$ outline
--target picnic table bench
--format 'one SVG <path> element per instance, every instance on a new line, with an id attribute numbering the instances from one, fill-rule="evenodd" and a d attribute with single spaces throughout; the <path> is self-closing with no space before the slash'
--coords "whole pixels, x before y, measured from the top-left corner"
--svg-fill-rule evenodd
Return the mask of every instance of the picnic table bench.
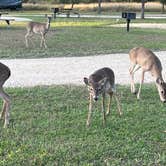
<path id="1" fill-rule="evenodd" d="M 79 12 L 73 10 L 73 8 L 51 8 L 52 12 L 53 10 L 53 15 L 55 19 L 56 17 L 56 15 L 59 14 L 64 14 L 62 13 L 66 14 L 66 17 L 69 18 L 72 12 L 72 14 L 74 14 L 78 15 L 79 18 L 80 16 Z"/>
<path id="2" fill-rule="evenodd" d="M 14 19 L 10 18 L 2 18 L 1 16 L 4 14 L 9 14 L 6 12 L 0 12 L 0 20 L 4 21 L 9 25 L 10 25 L 10 21 L 14 21 Z"/>

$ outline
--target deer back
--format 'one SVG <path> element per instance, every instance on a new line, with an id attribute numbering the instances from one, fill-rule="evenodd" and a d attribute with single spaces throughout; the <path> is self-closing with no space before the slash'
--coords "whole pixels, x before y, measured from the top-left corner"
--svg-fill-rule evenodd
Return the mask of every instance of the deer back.
<path id="1" fill-rule="evenodd" d="M 0 63 L 0 85 L 4 82 L 5 82 L 6 79 L 9 78 L 10 74 L 11 76 L 11 71 L 10 70 L 7 66 L 2 63 Z"/>
<path id="2" fill-rule="evenodd" d="M 31 32 L 37 33 L 41 33 L 45 32 L 46 28 L 46 23 L 33 22 L 29 22 L 27 26 L 27 30 Z"/>
<path id="3" fill-rule="evenodd" d="M 106 92 L 111 91 L 115 89 L 115 79 L 114 72 L 109 68 L 105 68 L 107 67 L 100 69 L 96 71 L 91 75 L 90 74 L 89 80 L 89 82 L 92 86 L 96 87 L 94 86 L 98 86 L 103 83 L 105 87 Z"/>
<path id="4" fill-rule="evenodd" d="M 137 64 L 142 67 L 143 70 L 147 71 L 151 71 L 153 75 L 160 74 L 162 70 L 162 66 L 160 61 L 158 57 L 150 50 L 146 48 L 142 47 L 136 47 L 138 48 L 134 48 L 129 52 L 129 56 L 132 63 Z"/>

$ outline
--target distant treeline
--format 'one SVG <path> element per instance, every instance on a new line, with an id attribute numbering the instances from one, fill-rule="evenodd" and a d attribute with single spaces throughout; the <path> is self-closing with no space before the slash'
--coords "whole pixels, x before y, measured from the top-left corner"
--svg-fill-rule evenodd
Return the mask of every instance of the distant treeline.
<path id="1" fill-rule="evenodd" d="M 23 0 L 24 3 L 51 3 L 55 4 L 66 3 L 66 4 L 71 3 L 96 3 L 100 1 L 98 0 Z M 103 2 L 141 2 L 141 0 L 100 0 Z M 153 2 L 157 0 L 148 0 L 148 1 L 149 3 L 149 1 Z M 147 1 L 147 0 L 144 0 L 146 1 Z"/>

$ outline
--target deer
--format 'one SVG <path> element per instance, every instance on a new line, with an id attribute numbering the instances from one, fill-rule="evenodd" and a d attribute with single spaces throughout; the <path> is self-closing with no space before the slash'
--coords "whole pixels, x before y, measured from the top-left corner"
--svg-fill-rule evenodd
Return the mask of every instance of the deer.
<path id="1" fill-rule="evenodd" d="M 5 65 L 1 63 L 0 64 L 0 96 L 3 100 L 2 113 L 1 111 L 0 118 L 4 120 L 4 128 L 6 128 L 8 126 L 9 122 L 9 113 L 10 105 L 11 101 L 9 95 L 4 91 L 3 86 L 7 79 L 10 77 L 11 73 L 10 69 Z"/>
<path id="2" fill-rule="evenodd" d="M 29 47 L 28 41 L 28 37 L 32 37 L 34 33 L 35 34 L 39 34 L 41 35 L 41 39 L 40 48 L 41 46 L 42 48 L 43 44 L 46 49 L 47 47 L 45 40 L 45 37 L 50 28 L 50 24 L 51 20 L 52 17 L 48 16 L 47 18 L 47 22 L 46 23 L 34 22 L 30 21 L 32 22 L 28 22 L 27 27 L 26 25 L 27 32 L 25 36 L 25 39 L 26 47 Z"/>
<path id="3" fill-rule="evenodd" d="M 102 110 L 101 108 L 102 114 L 103 124 L 105 127 L 106 121 L 106 114 L 107 116 L 110 112 L 110 109 L 112 97 L 113 95 L 115 98 L 117 103 L 118 109 L 119 114 L 122 115 L 121 109 L 120 102 L 118 98 L 116 93 L 115 78 L 113 70 L 107 67 L 105 67 L 96 71 L 89 76 L 89 77 L 90 78 L 84 77 L 84 82 L 87 86 L 89 91 L 89 110 L 86 125 L 88 128 L 90 125 L 92 110 L 92 105 L 93 101 L 96 102 L 99 98 L 100 94 L 102 97 Z M 105 112 L 105 104 L 106 94 L 110 95 L 109 96 L 109 98 L 107 112 Z"/>
<path id="4" fill-rule="evenodd" d="M 160 99 L 162 102 L 166 102 L 166 84 L 163 79 L 162 74 L 162 66 L 160 61 L 158 57 L 150 50 L 146 48 L 142 47 L 137 47 L 130 50 L 129 55 L 131 65 L 130 66 L 129 71 L 131 78 L 131 93 L 133 93 L 137 95 L 137 99 L 140 99 L 141 88 L 144 81 L 144 76 L 146 72 L 150 72 L 155 81 L 156 86 L 159 94 Z M 134 73 L 140 69 L 142 69 L 140 84 L 138 92 L 136 92 L 136 91 L 134 83 Z"/>

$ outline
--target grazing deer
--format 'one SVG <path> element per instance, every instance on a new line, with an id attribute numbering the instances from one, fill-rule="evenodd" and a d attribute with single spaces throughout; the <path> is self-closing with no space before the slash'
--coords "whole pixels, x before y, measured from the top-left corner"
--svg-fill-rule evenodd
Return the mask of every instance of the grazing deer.
<path id="1" fill-rule="evenodd" d="M 3 104 L 2 111 L 0 117 L 1 118 L 5 120 L 4 123 L 4 128 L 7 127 L 8 123 L 9 125 L 9 116 L 10 102 L 10 98 L 8 94 L 4 92 L 3 87 L 3 85 L 8 78 L 10 77 L 10 73 L 11 73 L 9 68 L 5 65 L 1 63 L 0 64 L 0 96 L 3 100 L 4 101 Z"/>
<path id="2" fill-rule="evenodd" d="M 26 47 L 30 46 L 28 44 L 28 37 L 30 37 L 34 34 L 40 34 L 41 36 L 41 40 L 40 47 L 42 47 L 44 43 L 45 48 L 47 48 L 47 46 L 45 40 L 45 36 L 47 32 L 48 32 L 50 27 L 51 17 L 47 17 L 47 22 L 45 23 L 34 22 L 30 22 L 28 23 L 26 29 L 27 27 L 27 34 L 25 36 Z"/>
<path id="3" fill-rule="evenodd" d="M 130 60 L 131 62 L 131 66 L 129 70 L 131 77 L 131 91 L 132 93 L 136 93 L 134 82 L 134 73 L 141 68 L 142 70 L 142 74 L 140 82 L 140 86 L 137 95 L 137 99 L 141 98 L 140 97 L 141 87 L 143 83 L 144 79 L 144 74 L 149 71 L 152 75 L 154 77 L 155 81 L 158 91 L 160 98 L 160 99 L 162 102 L 166 102 L 166 84 L 163 79 L 162 76 L 162 66 L 160 61 L 156 55 L 150 50 L 143 47 L 139 47 L 137 48 L 133 48 L 129 53 Z"/>
<path id="4" fill-rule="evenodd" d="M 117 102 L 118 110 L 120 115 L 122 114 L 119 101 L 117 95 L 116 97 L 115 80 L 114 72 L 109 68 L 105 68 L 107 67 L 103 68 L 102 68 L 96 71 L 92 74 L 89 77 L 89 79 L 85 77 L 84 78 L 84 82 L 88 87 L 90 99 L 89 107 L 89 111 L 86 125 L 88 126 L 90 125 L 90 121 L 92 112 L 92 104 L 93 100 L 96 101 L 98 100 L 100 94 L 101 96 L 102 94 L 102 107 L 103 119 L 103 123 L 105 126 L 106 117 L 110 112 L 111 100 L 114 93 L 115 98 Z M 106 114 L 105 113 L 105 97 L 107 93 L 109 96 L 108 108 Z"/>

